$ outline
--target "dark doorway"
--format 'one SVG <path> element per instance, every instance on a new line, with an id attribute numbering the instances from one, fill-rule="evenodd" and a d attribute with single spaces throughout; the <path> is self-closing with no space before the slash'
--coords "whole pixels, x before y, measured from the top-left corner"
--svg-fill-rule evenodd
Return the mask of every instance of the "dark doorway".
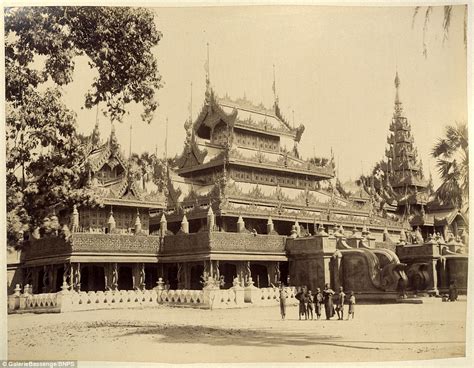
<path id="1" fill-rule="evenodd" d="M 150 290 L 157 286 L 158 276 L 158 269 L 157 265 L 146 265 L 145 268 L 145 289 Z"/>
<path id="2" fill-rule="evenodd" d="M 274 226 L 275 231 L 279 234 L 281 235 L 285 235 L 289 236 L 291 233 L 292 225 L 294 225 L 295 224 L 288 221 L 283 221 L 273 220 Z"/>
<path id="3" fill-rule="evenodd" d="M 133 288 L 133 284 L 132 267 L 128 266 L 119 266 L 118 275 L 118 289 L 121 290 L 132 290 Z"/>
<path id="4" fill-rule="evenodd" d="M 227 289 L 233 286 L 233 280 L 237 275 L 237 268 L 235 264 L 229 263 L 222 263 L 221 265 L 220 263 L 219 271 L 221 276 L 224 276 L 224 282 L 225 280 L 224 288 Z"/>
<path id="5" fill-rule="evenodd" d="M 56 282 L 54 291 L 56 292 L 61 291 L 62 284 L 63 282 L 64 270 L 64 266 L 62 266 L 58 268 L 56 272 Z"/>
<path id="6" fill-rule="evenodd" d="M 280 275 L 280 279 L 279 281 L 288 286 L 289 267 L 288 262 L 279 262 Z"/>
<path id="7" fill-rule="evenodd" d="M 105 281 L 104 270 L 103 266 L 93 265 L 89 265 L 81 267 L 81 291 L 105 291 Z"/>
<path id="8" fill-rule="evenodd" d="M 177 271 L 178 271 L 176 265 L 168 265 L 167 270 L 167 277 L 165 280 L 165 284 L 168 283 L 169 283 L 170 287 L 170 289 L 176 290 L 178 288 Z"/>
<path id="9" fill-rule="evenodd" d="M 201 277 L 202 277 L 204 270 L 204 269 L 203 265 L 200 264 L 191 266 L 191 270 L 190 275 L 191 275 L 190 280 L 190 289 L 193 290 L 201 290 L 203 285 L 202 285 L 201 281 L 202 281 Z"/>
<path id="10" fill-rule="evenodd" d="M 259 264 L 252 264 L 250 265 L 252 280 L 253 278 L 254 285 L 260 288 L 265 288 L 269 286 L 268 281 L 268 276 L 267 267 L 263 265 Z"/>
<path id="11" fill-rule="evenodd" d="M 43 283 L 44 274 L 44 270 L 42 269 L 40 269 L 38 273 L 38 277 L 36 287 L 35 293 L 42 293 L 46 292 L 45 290 L 45 286 Z"/>

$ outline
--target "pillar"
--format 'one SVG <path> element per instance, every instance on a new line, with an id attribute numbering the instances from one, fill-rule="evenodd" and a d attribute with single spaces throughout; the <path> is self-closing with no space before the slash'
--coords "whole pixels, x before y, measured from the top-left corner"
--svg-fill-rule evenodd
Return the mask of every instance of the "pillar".
<path id="1" fill-rule="evenodd" d="M 215 226 L 215 220 L 214 213 L 212 209 L 212 207 L 210 204 L 209 209 L 207 215 L 207 223 L 208 231 L 213 231 Z"/>
<path id="2" fill-rule="evenodd" d="M 324 276 L 323 286 L 323 288 L 326 283 L 330 284 L 331 287 L 333 287 L 333 285 L 331 285 L 331 256 L 324 256 L 323 258 Z"/>
<path id="3" fill-rule="evenodd" d="M 109 233 L 111 233 L 115 230 L 116 224 L 113 214 L 113 210 L 111 209 L 108 221 L 107 222 L 108 227 L 109 231 Z"/>
<path id="4" fill-rule="evenodd" d="M 145 272 L 144 263 L 135 263 L 137 264 L 133 264 L 133 269 L 132 273 L 133 281 L 133 289 L 136 290 L 144 290 L 145 288 Z"/>
<path id="5" fill-rule="evenodd" d="M 340 274 L 340 269 L 341 265 L 342 253 L 338 251 L 333 255 L 332 260 L 332 267 L 331 272 L 332 270 L 331 284 L 332 288 L 336 291 L 340 289 L 338 288 L 343 285 L 341 285 Z"/>
<path id="6" fill-rule="evenodd" d="M 449 287 L 447 270 L 446 259 L 445 257 L 441 257 L 438 261 L 440 274 L 440 278 L 441 284 L 439 285 L 439 289 L 443 290 L 448 288 Z"/>
<path id="7" fill-rule="evenodd" d="M 163 237 L 166 235 L 167 231 L 167 222 L 164 212 L 160 220 L 160 236 Z"/>
<path id="8" fill-rule="evenodd" d="M 237 232 L 240 233 L 244 232 L 245 230 L 245 223 L 242 217 L 243 216 L 239 216 L 237 223 Z"/>
<path id="9" fill-rule="evenodd" d="M 77 232 L 79 229 L 79 213 L 75 204 L 74 203 L 71 219 L 71 224 L 72 232 Z"/>
<path id="10" fill-rule="evenodd" d="M 267 223 L 267 234 L 272 234 L 274 231 L 274 225 L 271 217 L 269 217 Z"/>
<path id="11" fill-rule="evenodd" d="M 135 224 L 135 234 L 137 234 L 141 232 L 142 228 L 142 227 L 139 214 L 138 210 L 137 209 L 137 214 Z"/>
<path id="12" fill-rule="evenodd" d="M 184 289 L 184 280 L 183 263 L 177 263 L 177 288 L 180 289 Z"/>
<path id="13" fill-rule="evenodd" d="M 189 223 L 185 214 L 184 214 L 182 219 L 181 226 L 181 231 L 186 234 L 190 233 L 189 232 Z"/>
<path id="14" fill-rule="evenodd" d="M 438 284 L 437 269 L 436 265 L 438 261 L 438 259 L 433 259 L 431 263 L 430 269 L 430 273 L 432 278 L 432 284 L 430 290 L 432 292 L 436 294 L 434 295 L 439 295 Z"/>

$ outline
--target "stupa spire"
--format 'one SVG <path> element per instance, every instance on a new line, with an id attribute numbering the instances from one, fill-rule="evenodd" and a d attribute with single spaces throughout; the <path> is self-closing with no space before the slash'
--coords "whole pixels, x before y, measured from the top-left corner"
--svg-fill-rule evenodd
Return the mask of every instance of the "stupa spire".
<path id="1" fill-rule="evenodd" d="M 401 104 L 399 92 L 400 84 L 400 79 L 398 73 L 398 71 L 396 71 L 396 75 L 394 81 L 395 86 L 396 90 L 395 101 L 395 109 L 394 116 L 397 117 L 401 116 L 403 111 L 402 102 Z"/>

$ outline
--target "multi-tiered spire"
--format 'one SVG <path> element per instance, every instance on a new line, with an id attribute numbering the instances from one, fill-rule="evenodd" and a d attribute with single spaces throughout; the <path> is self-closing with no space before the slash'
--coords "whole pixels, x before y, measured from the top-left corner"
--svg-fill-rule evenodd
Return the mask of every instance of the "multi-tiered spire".
<path id="1" fill-rule="evenodd" d="M 427 183 L 424 177 L 421 162 L 418 158 L 416 147 L 414 145 L 414 139 L 411 133 L 411 127 L 406 117 L 404 116 L 402 103 L 400 99 L 400 79 L 397 71 L 394 82 L 396 90 L 394 107 L 394 111 L 390 128 L 391 132 L 386 140 L 390 147 L 386 150 L 387 164 L 387 172 L 389 181 L 391 186 L 397 195 L 399 203 L 410 205 L 423 204 L 426 200 L 420 200 L 420 193 L 426 192 Z"/>

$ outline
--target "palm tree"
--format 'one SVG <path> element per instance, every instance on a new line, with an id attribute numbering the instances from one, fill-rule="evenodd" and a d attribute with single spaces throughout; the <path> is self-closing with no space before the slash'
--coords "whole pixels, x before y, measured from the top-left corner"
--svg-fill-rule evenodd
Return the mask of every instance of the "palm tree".
<path id="1" fill-rule="evenodd" d="M 468 187 L 469 179 L 468 175 L 469 167 L 468 140 L 468 128 L 466 122 L 460 122 L 446 127 L 445 136 L 439 139 L 433 148 L 432 152 L 432 156 L 437 159 L 437 164 L 438 171 L 442 180 L 442 183 L 435 193 L 437 198 L 441 204 L 449 204 L 468 211 Z"/>
<path id="2" fill-rule="evenodd" d="M 427 6 L 424 10 L 422 6 L 417 6 L 414 11 L 412 21 L 412 29 L 414 26 L 416 17 L 420 10 L 424 12 L 423 37 L 423 55 L 427 58 L 428 49 L 427 51 L 426 37 L 426 33 L 428 29 L 428 25 L 430 21 L 432 12 L 434 7 L 432 6 Z M 443 15 L 443 22 L 442 27 L 444 32 L 443 41 L 447 40 L 449 33 L 453 11 L 453 5 L 446 5 L 442 6 L 444 14 Z M 464 40 L 464 44 L 466 48 L 467 46 L 467 5 L 463 6 L 463 10 Z"/>

